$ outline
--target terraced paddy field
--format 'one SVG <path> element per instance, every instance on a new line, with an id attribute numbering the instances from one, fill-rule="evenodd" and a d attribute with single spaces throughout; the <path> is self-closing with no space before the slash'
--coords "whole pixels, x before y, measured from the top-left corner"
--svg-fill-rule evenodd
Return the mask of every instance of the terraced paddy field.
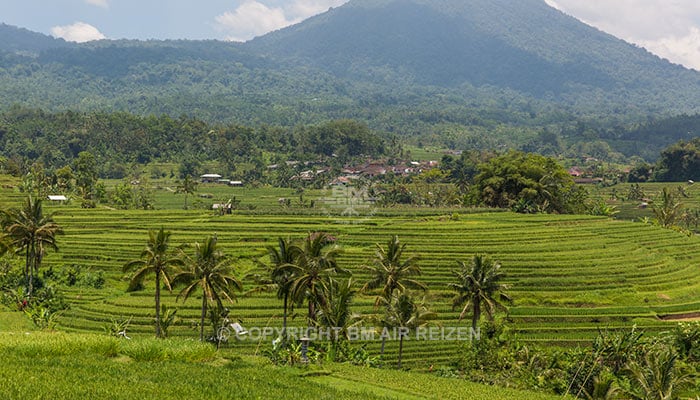
<path id="1" fill-rule="evenodd" d="M 608 187 L 599 187 L 592 185 L 585 185 L 592 196 L 605 200 L 609 205 L 614 205 L 619 213 L 616 216 L 617 219 L 628 220 L 638 220 L 641 218 L 654 218 L 653 208 L 654 202 L 658 200 L 663 188 L 667 188 L 677 193 L 679 186 L 685 195 L 678 197 L 683 209 L 686 209 L 693 213 L 700 213 L 700 183 L 691 184 L 685 183 L 667 183 L 655 182 L 653 183 L 640 183 L 640 189 L 642 190 L 644 199 L 650 205 L 647 207 L 640 207 L 642 200 L 628 200 L 627 196 L 630 191 L 632 184 L 628 183 L 623 183 Z M 691 226 L 696 231 L 700 231 L 700 226 Z"/>
<path id="2" fill-rule="evenodd" d="M 71 287 L 65 289 L 71 308 L 59 316 L 59 329 L 68 332 L 99 333 L 113 321 L 130 320 L 129 335 L 152 336 L 153 306 L 153 284 L 147 284 L 144 291 L 126 294 L 128 276 L 120 271 L 125 262 L 138 257 L 146 241 L 148 230 L 163 227 L 171 231 L 174 245 L 202 240 L 215 233 L 224 252 L 232 257 L 240 277 L 254 268 L 256 258 L 266 262 L 266 246 L 275 245 L 278 237 L 301 238 L 313 231 L 325 231 L 336 237 L 343 251 L 339 261 L 361 283 L 368 278 L 358 266 L 370 264 L 376 242 L 383 244 L 395 233 L 408 245 L 407 253 L 421 255 L 422 279 L 431 288 L 425 297 L 430 309 L 437 312 L 441 329 L 467 326 L 450 307 L 451 294 L 447 288 L 458 260 L 468 261 L 474 254 L 486 253 L 502 263 L 514 302 L 507 316 L 509 330 L 522 342 L 541 345 L 587 345 L 601 329 L 637 327 L 653 334 L 671 329 L 676 319 L 691 317 L 700 311 L 700 239 L 650 225 L 586 216 L 525 215 L 458 209 L 459 215 L 444 211 L 408 209 L 377 210 L 369 219 L 347 219 L 324 215 L 303 215 L 301 210 L 261 212 L 260 208 L 219 216 L 207 210 L 180 210 L 125 211 L 105 208 L 81 209 L 74 205 L 47 205 L 47 211 L 55 213 L 55 220 L 64 227 L 65 235 L 59 237 L 60 252 L 47 255 L 44 268 L 60 269 L 76 265 L 88 271 L 102 271 L 108 282 L 103 289 Z M 231 307 L 231 315 L 248 328 L 281 327 L 281 304 L 272 293 L 243 294 Z M 456 340 L 410 340 L 404 344 L 404 364 L 419 370 L 446 364 L 454 358 L 463 342 Z M 168 332 L 174 338 L 197 338 L 200 301 L 194 298 L 185 303 L 177 302 L 175 294 L 164 293 L 164 304 L 178 310 L 179 320 Z M 231 350 L 245 354 L 259 354 L 270 345 L 270 339 L 230 341 Z M 373 314 L 374 295 L 359 295 L 353 303 L 354 311 Z M 255 191 L 271 211 L 276 208 L 275 192 Z M 398 343 L 388 343 L 385 358 L 389 363 L 397 357 Z M 380 340 L 361 341 L 372 354 L 379 354 Z M 15 204 L 22 196 L 10 191 L 1 202 Z M 254 203 L 256 199 L 242 189 L 240 193 L 244 202 Z M 303 327 L 303 313 L 290 324 Z M 247 280 L 245 289 L 253 289 L 253 283 Z"/>

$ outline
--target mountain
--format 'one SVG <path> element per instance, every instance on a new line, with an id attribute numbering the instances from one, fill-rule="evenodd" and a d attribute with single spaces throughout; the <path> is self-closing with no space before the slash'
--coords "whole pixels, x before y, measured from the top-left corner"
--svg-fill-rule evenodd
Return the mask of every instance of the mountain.
<path id="1" fill-rule="evenodd" d="M 2 23 L 0 23 L 0 38 L 3 38 L 0 42 L 0 51 L 14 53 L 37 54 L 44 50 L 55 48 L 66 48 L 72 45 L 62 39 L 56 39 L 45 35 Z"/>
<path id="2" fill-rule="evenodd" d="M 684 88 L 700 89 L 700 74 L 670 63 L 648 52 L 589 26 L 548 6 L 543 0 L 355 0 L 297 25 L 251 41 L 248 46 L 258 52 L 277 57 L 285 56 L 343 77 L 355 79 L 407 79 L 417 84 L 451 87 L 467 84 L 478 87 L 486 85 L 510 89 L 538 98 L 554 99 L 563 102 L 573 99 L 582 99 L 589 103 L 600 93 L 623 105 L 631 93 L 654 97 L 674 108 L 697 110 L 697 105 L 683 102 L 692 94 Z"/>
<path id="3" fill-rule="evenodd" d="M 453 148 L 508 148 L 570 150 L 578 154 L 613 155 L 620 153 L 649 157 L 692 130 L 636 139 L 633 129 L 651 119 L 700 112 L 700 73 L 673 64 L 639 48 L 589 26 L 549 6 L 542 0 L 352 0 L 345 4 L 303 22 L 241 44 L 217 41 L 104 41 L 76 44 L 0 24 L 0 112 L 15 104 L 47 110 L 126 111 L 141 115 L 189 115 L 209 122 L 293 126 L 344 118 L 366 121 L 371 128 L 401 134 L 418 143 L 432 143 Z"/>

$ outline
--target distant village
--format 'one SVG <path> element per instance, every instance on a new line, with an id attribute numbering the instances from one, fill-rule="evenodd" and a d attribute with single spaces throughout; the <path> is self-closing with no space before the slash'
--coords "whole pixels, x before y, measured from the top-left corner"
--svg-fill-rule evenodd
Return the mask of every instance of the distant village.
<path id="1" fill-rule="evenodd" d="M 343 168 L 338 176 L 327 178 L 331 185 L 347 185 L 358 179 L 371 179 L 383 176 L 390 173 L 396 176 L 408 176 L 415 175 L 439 167 L 439 161 L 419 161 L 404 162 L 393 165 L 383 161 L 373 160 L 361 165 L 351 166 L 347 166 Z M 291 180 L 302 182 L 310 182 L 315 181 L 318 177 L 327 175 L 331 173 L 332 169 L 326 165 L 312 162 L 286 161 L 286 166 L 296 169 L 301 169 L 301 171 L 292 176 Z M 244 182 L 240 180 L 234 180 L 223 178 L 220 174 L 208 173 L 200 176 L 201 183 L 215 183 L 224 184 L 232 186 L 243 186 Z M 268 170 L 273 171 L 281 167 L 278 163 L 266 166 Z"/>
<path id="2" fill-rule="evenodd" d="M 323 176 L 330 185 L 348 185 L 359 179 L 373 179 L 389 174 L 402 177 L 414 176 L 439 167 L 439 162 L 434 160 L 426 161 L 404 161 L 391 165 L 387 162 L 382 160 L 371 160 L 359 165 L 345 166 L 336 177 L 326 177 L 332 172 L 332 168 L 323 163 L 307 161 L 303 162 L 292 160 L 285 162 L 286 166 L 299 171 L 292 176 L 291 181 L 312 182 Z M 597 184 L 602 182 L 603 178 L 593 176 L 590 170 L 584 167 L 574 166 L 567 170 L 577 184 Z M 239 179 L 228 179 L 219 174 L 213 173 L 207 173 L 200 176 L 200 183 L 217 183 L 237 187 L 244 186 L 245 182 Z M 273 164 L 266 167 L 269 172 L 280 168 L 280 164 Z M 445 154 L 456 156 L 461 155 L 461 151 L 450 151 Z"/>

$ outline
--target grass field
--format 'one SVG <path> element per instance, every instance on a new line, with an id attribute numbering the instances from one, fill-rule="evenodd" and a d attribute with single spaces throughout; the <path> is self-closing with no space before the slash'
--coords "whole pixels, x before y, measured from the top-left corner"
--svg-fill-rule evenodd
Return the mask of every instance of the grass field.
<path id="1" fill-rule="evenodd" d="M 485 399 L 505 399 L 542 400 L 562 398 L 538 393 L 474 384 L 463 380 L 442 378 L 425 374 L 332 364 L 315 365 L 304 368 L 276 367 L 265 358 L 224 352 L 216 352 L 212 346 L 191 340 L 158 340 L 152 339 L 126 340 L 94 335 L 37 332 L 25 333 L 0 332 L 0 374 L 2 398 L 7 400 L 46 399 L 126 399 L 141 398 L 154 399 L 195 398 L 218 399 L 281 399 L 285 398 L 306 399 Z"/>

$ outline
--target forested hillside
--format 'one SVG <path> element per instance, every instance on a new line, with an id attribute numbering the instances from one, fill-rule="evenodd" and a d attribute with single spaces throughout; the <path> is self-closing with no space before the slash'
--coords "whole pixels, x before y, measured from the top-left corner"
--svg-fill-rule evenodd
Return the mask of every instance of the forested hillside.
<path id="1" fill-rule="evenodd" d="M 360 79 L 399 83 L 406 82 L 451 87 L 467 84 L 476 87 L 491 86 L 515 91 L 537 99 L 553 100 L 560 104 L 599 110 L 605 104 L 616 104 L 631 113 L 638 105 L 647 110 L 687 110 L 695 107 L 681 101 L 696 97 L 687 89 L 700 87 L 700 75 L 662 60 L 643 50 L 597 30 L 548 6 L 541 0 L 508 1 L 504 0 L 482 1 L 393 0 L 389 1 L 354 1 L 296 26 L 264 36 L 249 43 L 252 48 L 269 54 L 290 56 L 338 75 Z M 653 98 L 656 104 L 648 103 Z"/>
<path id="2" fill-rule="evenodd" d="M 653 130 L 638 137 L 634 132 L 651 117 L 655 121 L 685 113 L 691 115 L 700 110 L 700 74 L 670 63 L 569 17 L 537 0 L 517 1 L 353 0 L 342 6 L 298 24 L 244 44 L 212 41 L 100 41 L 77 45 L 6 25 L 0 25 L 0 108 L 6 110 L 14 104 L 50 112 L 70 110 L 80 112 L 124 111 L 139 116 L 158 115 L 193 118 L 209 123 L 289 127 L 341 119 L 361 120 L 374 130 L 398 134 L 414 144 L 429 144 L 458 149 L 518 148 L 552 154 L 587 156 L 612 160 L 637 155 L 651 160 L 667 145 L 688 137 L 692 129 L 656 134 Z"/>

